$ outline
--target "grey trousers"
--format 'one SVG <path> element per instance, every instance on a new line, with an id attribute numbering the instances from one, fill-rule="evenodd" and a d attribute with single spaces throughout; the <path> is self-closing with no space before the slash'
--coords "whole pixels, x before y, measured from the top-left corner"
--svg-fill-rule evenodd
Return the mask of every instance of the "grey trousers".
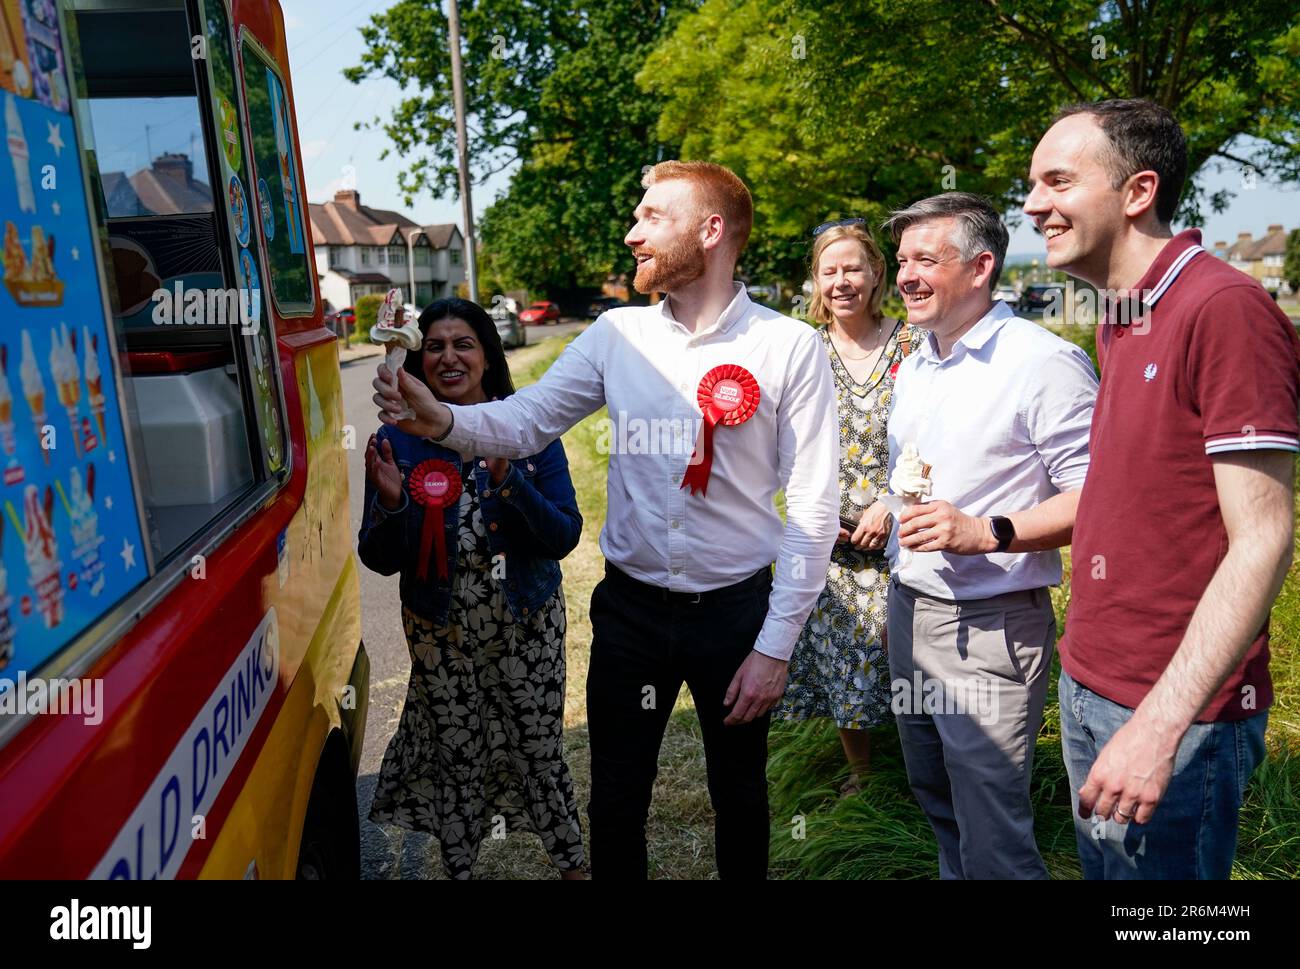
<path id="1" fill-rule="evenodd" d="M 892 581 L 888 609 L 888 645 L 893 705 L 911 787 L 938 839 L 940 876 L 945 879 L 1046 879 L 1048 875 L 1035 841 L 1029 791 L 1033 753 L 1047 694 L 1056 627 L 1048 590 L 1042 588 L 975 600 L 956 601 L 932 598 Z"/>

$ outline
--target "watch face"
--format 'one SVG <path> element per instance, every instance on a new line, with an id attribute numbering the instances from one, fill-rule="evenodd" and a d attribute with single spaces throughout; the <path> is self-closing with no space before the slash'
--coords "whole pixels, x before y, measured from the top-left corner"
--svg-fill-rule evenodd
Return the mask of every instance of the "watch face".
<path id="1" fill-rule="evenodd" d="M 991 519 L 992 529 L 996 537 L 1000 543 L 1007 543 L 1014 539 L 1015 535 L 1014 527 L 1008 518 L 1000 516 L 996 516 Z"/>

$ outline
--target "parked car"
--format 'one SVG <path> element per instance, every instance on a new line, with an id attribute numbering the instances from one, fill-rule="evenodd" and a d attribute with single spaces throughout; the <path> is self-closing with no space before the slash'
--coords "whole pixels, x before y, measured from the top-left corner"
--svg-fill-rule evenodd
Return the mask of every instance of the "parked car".
<path id="1" fill-rule="evenodd" d="M 1032 284 L 1026 287 L 1020 296 L 1017 308 L 1020 312 L 1036 311 L 1041 312 L 1055 300 L 1064 300 L 1065 288 L 1063 284 L 1055 283 L 1046 284 Z"/>
<path id="2" fill-rule="evenodd" d="M 344 327 L 344 336 L 350 336 L 355 327 L 356 322 L 355 307 L 347 307 L 337 311 L 336 315 L 338 319 Z"/>
<path id="3" fill-rule="evenodd" d="M 593 299 L 589 305 L 586 315 L 588 319 L 595 319 L 608 310 L 618 307 L 629 305 L 626 301 L 610 296 L 601 296 Z"/>
<path id="4" fill-rule="evenodd" d="M 993 301 L 1003 301 L 1014 307 L 1018 304 L 1018 297 L 1014 289 L 1007 287 L 999 287 L 992 295 Z"/>
<path id="5" fill-rule="evenodd" d="M 518 315 L 502 302 L 496 302 L 487 311 L 494 321 L 498 335 L 504 348 L 509 349 L 525 346 L 527 342 L 527 333 Z M 508 302 L 513 304 L 512 300 Z"/>
<path id="6" fill-rule="evenodd" d="M 549 301 L 536 301 L 519 314 L 519 320 L 526 325 L 538 325 L 559 323 L 560 315 L 559 305 Z"/>

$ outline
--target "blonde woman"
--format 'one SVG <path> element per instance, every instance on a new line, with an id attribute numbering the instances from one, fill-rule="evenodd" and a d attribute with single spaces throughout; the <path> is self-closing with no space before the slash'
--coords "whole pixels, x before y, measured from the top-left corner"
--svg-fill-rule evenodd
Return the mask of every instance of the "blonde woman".
<path id="1" fill-rule="evenodd" d="M 802 632 L 791 660 L 788 687 L 774 715 L 791 721 L 823 716 L 835 720 L 849 767 L 849 779 L 841 789 L 846 796 L 857 793 L 870 761 L 870 737 L 867 730 L 892 718 L 885 636 L 889 572 L 884 550 L 892 525 L 890 513 L 875 499 L 887 490 L 888 443 L 887 426 L 895 372 L 918 338 L 915 330 L 882 314 L 882 299 L 887 286 L 885 261 L 863 218 L 821 224 L 814 232 L 811 266 L 813 289 L 809 317 L 817 325 L 835 377 L 840 443 L 839 475 L 841 523 L 825 587 Z"/>

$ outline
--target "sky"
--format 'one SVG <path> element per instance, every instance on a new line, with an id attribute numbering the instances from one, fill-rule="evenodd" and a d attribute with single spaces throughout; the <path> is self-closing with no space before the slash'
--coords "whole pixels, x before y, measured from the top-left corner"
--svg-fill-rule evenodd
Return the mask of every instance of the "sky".
<path id="1" fill-rule="evenodd" d="M 364 45 L 358 29 L 372 14 L 392 4 L 389 0 L 280 0 L 285 17 L 300 139 L 309 199 L 314 202 L 328 201 L 350 173 L 365 205 L 403 211 L 422 224 L 462 221 L 459 198 L 435 199 L 425 195 L 406 207 L 397 188 L 397 174 L 404 166 L 398 157 L 378 158 L 389 139 L 380 131 L 352 131 L 353 121 L 388 116 L 402 94 L 397 84 L 387 78 L 369 79 L 360 88 L 344 80 L 341 69 L 359 64 Z M 1300 192 L 1294 184 L 1283 188 L 1256 177 L 1253 182 L 1234 165 L 1223 172 L 1209 174 L 1204 183 L 1211 193 L 1225 187 L 1237 190 L 1237 196 L 1223 214 L 1207 213 L 1203 234 L 1206 245 L 1220 240 L 1235 241 L 1239 232 L 1250 232 L 1258 239 L 1270 223 L 1282 222 L 1288 229 L 1300 226 Z M 1012 229 L 1009 253 L 1014 257 L 1045 256 L 1045 247 L 1027 219 Z M 509 169 L 472 189 L 476 218 L 509 183 Z M 809 225 L 822 221 L 812 213 Z"/>

